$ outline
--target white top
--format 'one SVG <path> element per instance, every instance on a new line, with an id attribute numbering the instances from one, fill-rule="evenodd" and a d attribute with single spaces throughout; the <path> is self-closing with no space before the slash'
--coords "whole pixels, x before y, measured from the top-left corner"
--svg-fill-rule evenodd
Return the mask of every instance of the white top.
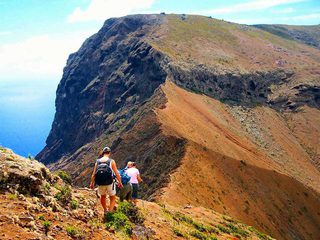
<path id="1" fill-rule="evenodd" d="M 131 183 L 136 184 L 140 183 L 138 181 L 138 178 L 137 178 L 139 174 L 140 174 L 138 169 L 134 167 L 130 167 L 132 168 L 129 168 L 125 171 L 128 176 L 131 177 L 130 182 Z"/>

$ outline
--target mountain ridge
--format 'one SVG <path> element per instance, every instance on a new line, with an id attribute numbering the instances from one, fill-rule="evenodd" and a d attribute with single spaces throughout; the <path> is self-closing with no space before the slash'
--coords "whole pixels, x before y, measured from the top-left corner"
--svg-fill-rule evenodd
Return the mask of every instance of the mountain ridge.
<path id="1" fill-rule="evenodd" d="M 320 84 L 319 80 L 320 50 L 272 34 L 257 28 L 199 16 L 161 14 L 157 15 L 137 15 L 107 20 L 101 30 L 86 41 L 77 53 L 70 56 L 57 92 L 56 106 L 57 112 L 46 146 L 36 157 L 53 169 L 63 169 L 71 173 L 76 185 L 87 186 L 94 161 L 103 146 L 108 145 L 113 148 L 113 156 L 122 168 L 127 161 L 136 161 L 143 175 L 142 198 L 172 203 L 191 202 L 196 205 L 207 206 L 235 217 L 273 235 L 280 239 L 295 238 L 306 239 L 319 235 L 319 214 L 314 207 L 319 205 L 319 174 L 320 154 L 318 146 L 319 132 Z M 188 162 L 194 158 L 198 161 L 206 179 L 210 179 L 210 184 L 203 180 L 200 173 L 194 174 L 188 170 Z M 305 201 L 295 190 L 297 186 L 313 200 Z M 285 207 L 288 200 L 296 212 L 283 212 L 279 210 Z M 196 198 L 188 185 L 187 179 L 193 179 L 191 186 L 203 198 Z M 237 199 L 245 208 L 239 211 L 229 199 Z M 214 166 L 212 174 L 201 167 L 201 163 Z M 265 186 L 265 191 L 256 188 L 255 184 L 260 183 L 261 189 L 268 178 L 271 186 Z M 274 228 L 275 222 L 279 224 L 289 221 L 280 229 Z M 286 182 L 286 187 L 277 184 L 275 180 Z M 249 213 L 248 207 L 257 211 L 256 215 Z"/>

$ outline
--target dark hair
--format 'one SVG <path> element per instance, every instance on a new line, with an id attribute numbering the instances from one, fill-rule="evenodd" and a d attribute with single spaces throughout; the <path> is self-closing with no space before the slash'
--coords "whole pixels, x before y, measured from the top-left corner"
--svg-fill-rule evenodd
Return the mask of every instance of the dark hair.
<path id="1" fill-rule="evenodd" d="M 99 153 L 98 158 L 102 158 L 104 154 L 103 150 L 102 149 Z"/>
<path id="2" fill-rule="evenodd" d="M 132 162 L 132 166 L 136 166 L 136 162 Z"/>

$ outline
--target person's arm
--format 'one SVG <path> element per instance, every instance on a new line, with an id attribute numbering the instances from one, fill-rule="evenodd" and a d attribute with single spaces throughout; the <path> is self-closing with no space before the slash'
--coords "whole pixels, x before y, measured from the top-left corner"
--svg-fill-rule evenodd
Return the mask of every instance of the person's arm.
<path id="1" fill-rule="evenodd" d="M 112 160 L 111 165 L 112 169 L 115 174 L 119 184 L 119 186 L 121 189 L 123 185 L 122 184 L 120 175 L 116 166 L 116 164 L 114 160 Z"/>
<path id="2" fill-rule="evenodd" d="M 140 174 L 140 172 L 137 176 L 137 179 L 140 184 L 142 181 Z"/>
<path id="3" fill-rule="evenodd" d="M 90 188 L 93 189 L 94 188 L 95 176 L 97 166 L 97 162 L 96 161 L 94 168 L 91 178 L 90 184 Z"/>

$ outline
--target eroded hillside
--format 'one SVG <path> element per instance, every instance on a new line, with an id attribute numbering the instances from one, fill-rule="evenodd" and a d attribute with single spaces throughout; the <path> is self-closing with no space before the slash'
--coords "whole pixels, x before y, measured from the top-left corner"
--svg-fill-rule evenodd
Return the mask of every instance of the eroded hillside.
<path id="1" fill-rule="evenodd" d="M 118 165 L 123 167 L 128 160 L 136 161 L 143 175 L 142 196 L 146 199 L 154 200 L 179 206 L 185 204 L 207 207 L 240 219 L 279 239 L 316 239 L 320 234 L 320 174 L 319 170 L 320 158 L 319 142 L 320 136 L 320 50 L 252 27 L 199 16 L 163 15 L 137 15 L 107 20 L 101 30 L 86 41 L 77 53 L 70 56 L 57 92 L 55 119 L 46 146 L 37 158 L 53 169 L 63 169 L 71 173 L 75 184 L 86 187 L 95 160 L 101 148 L 106 145 L 111 146 Z"/>

